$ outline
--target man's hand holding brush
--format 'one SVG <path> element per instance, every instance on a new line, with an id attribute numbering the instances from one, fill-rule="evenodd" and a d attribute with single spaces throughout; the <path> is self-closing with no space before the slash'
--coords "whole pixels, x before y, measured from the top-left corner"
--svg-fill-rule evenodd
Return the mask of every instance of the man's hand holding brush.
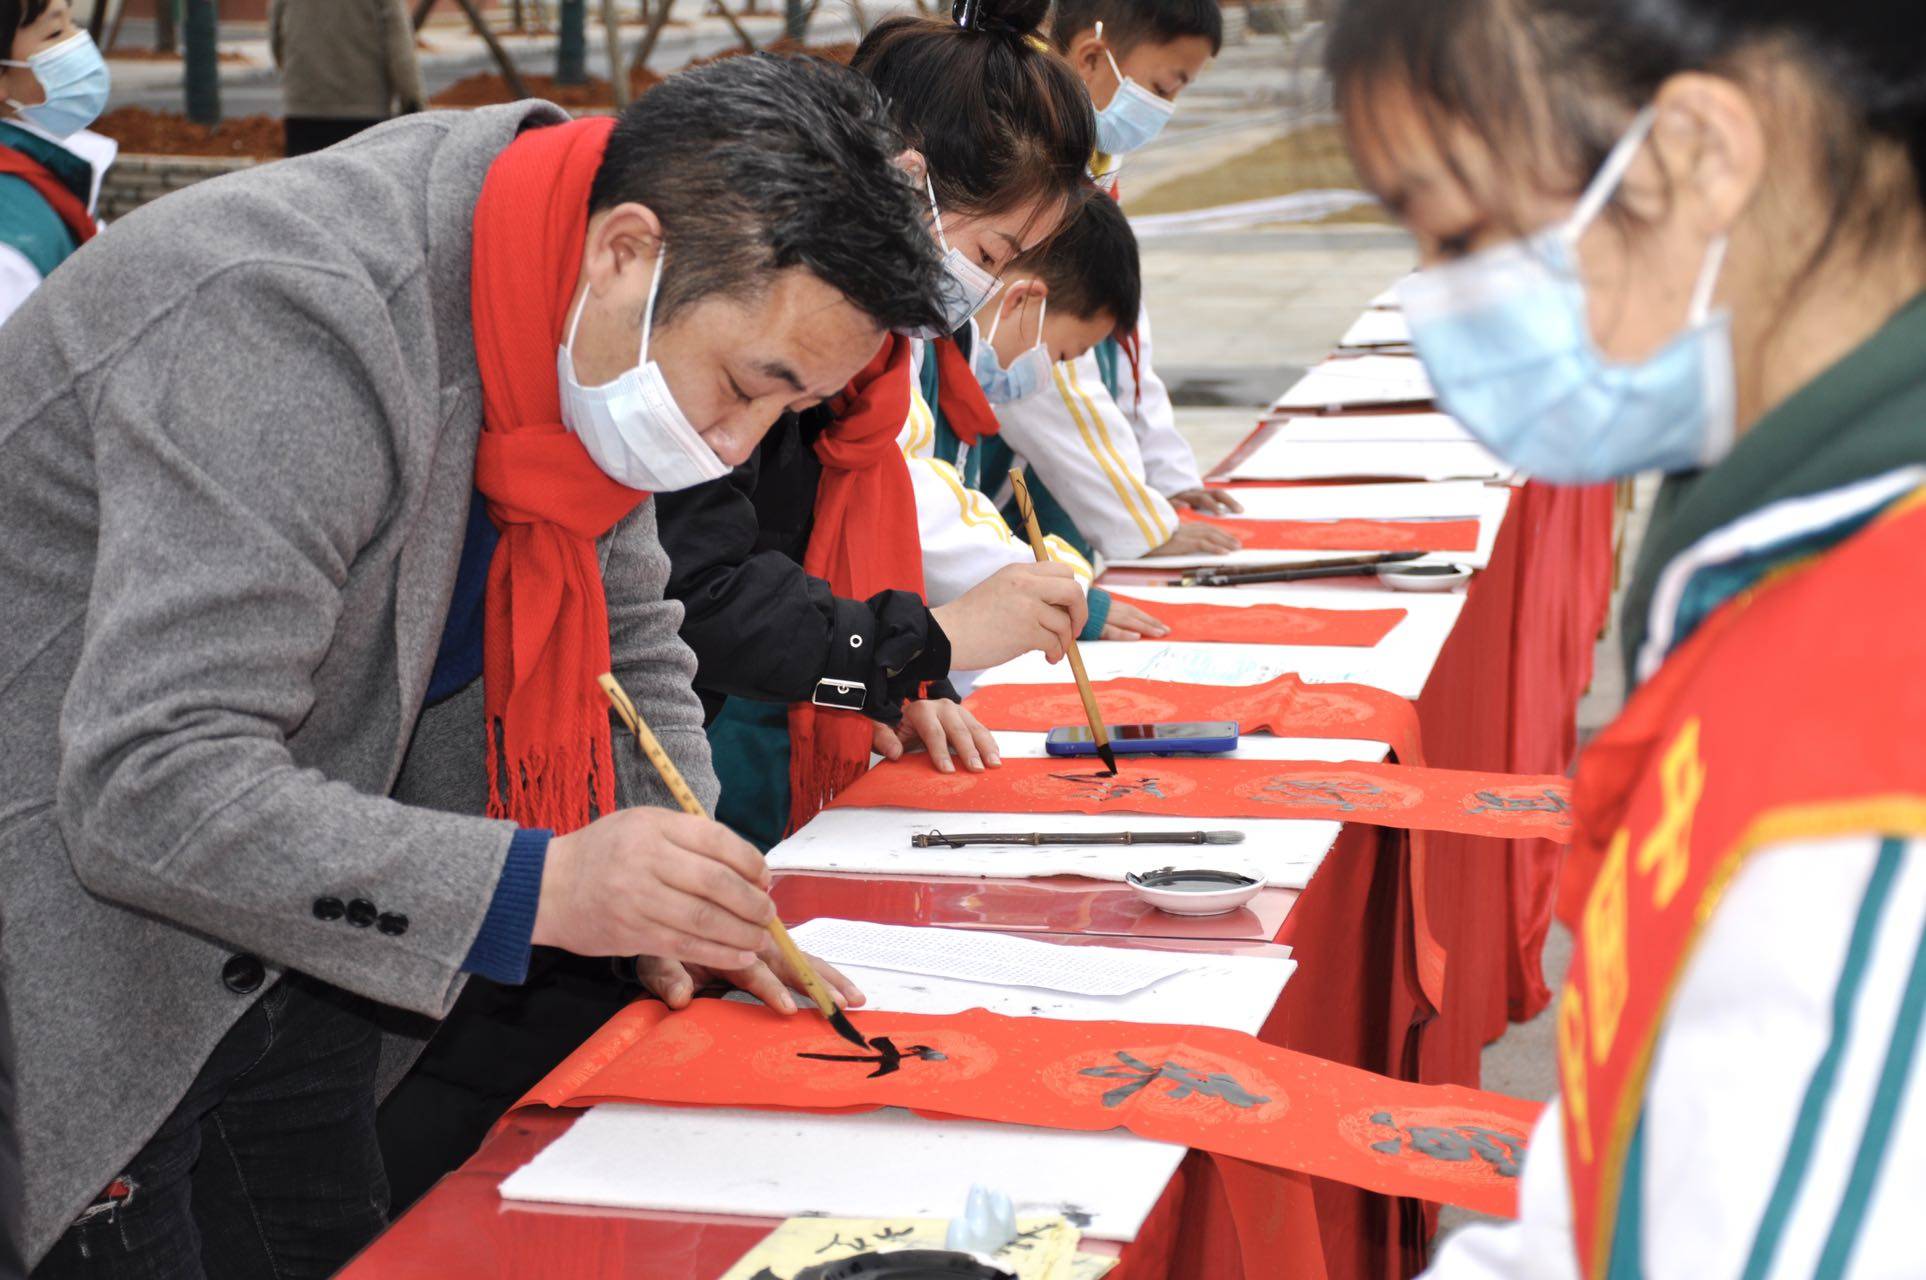
<path id="1" fill-rule="evenodd" d="M 731 982 L 787 1014 L 796 1008 L 783 986 L 800 982 L 778 959 L 766 925 L 777 915 L 768 891 L 770 876 L 761 854 L 718 822 L 668 810 L 638 807 L 617 812 L 549 843 L 531 941 L 588 956 L 638 956 L 638 975 L 650 989 L 678 1008 L 701 986 L 718 977 Z M 861 1005 L 861 992 L 825 964 L 815 965 L 841 1004 Z"/>

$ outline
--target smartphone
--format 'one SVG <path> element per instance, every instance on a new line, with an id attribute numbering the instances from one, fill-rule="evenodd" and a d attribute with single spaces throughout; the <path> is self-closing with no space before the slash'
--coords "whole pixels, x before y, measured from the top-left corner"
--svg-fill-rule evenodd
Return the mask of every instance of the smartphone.
<path id="1" fill-rule="evenodd" d="M 1108 729 L 1112 748 L 1118 754 L 1201 754 L 1230 752 L 1238 746 L 1239 726 L 1235 721 L 1111 725 Z M 1046 737 L 1046 752 L 1060 756 L 1092 756 L 1096 754 L 1091 731 L 1087 725 L 1053 727 Z"/>

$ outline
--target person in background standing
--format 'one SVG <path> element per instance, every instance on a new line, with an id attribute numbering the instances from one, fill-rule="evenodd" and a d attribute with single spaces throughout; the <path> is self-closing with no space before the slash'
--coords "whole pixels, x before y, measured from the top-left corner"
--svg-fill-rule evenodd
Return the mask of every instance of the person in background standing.
<path id="1" fill-rule="evenodd" d="M 0 324 L 4 322 L 46 276 L 98 230 L 93 211 L 100 178 L 118 151 L 115 142 L 86 130 L 105 106 L 109 88 L 108 69 L 88 34 L 74 22 L 67 0 L 0 0 Z"/>
<path id="2" fill-rule="evenodd" d="M 424 100 L 410 17 L 402 0 L 272 0 L 269 13 L 271 51 L 284 82 L 285 148 L 288 157 L 318 151 L 396 115 L 421 110 Z"/>

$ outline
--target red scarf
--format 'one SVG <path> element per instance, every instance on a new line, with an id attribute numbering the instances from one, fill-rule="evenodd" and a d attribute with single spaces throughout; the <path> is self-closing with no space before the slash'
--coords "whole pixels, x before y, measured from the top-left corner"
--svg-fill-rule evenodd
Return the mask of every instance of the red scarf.
<path id="1" fill-rule="evenodd" d="M 26 154 L 0 144 L 0 175 L 17 177 L 28 183 L 49 205 L 74 236 L 77 244 L 84 244 L 97 233 L 98 227 L 82 199 L 61 182 L 52 171 Z"/>
<path id="2" fill-rule="evenodd" d="M 813 445 L 822 466 L 812 529 L 802 565 L 808 574 L 825 580 L 837 597 L 863 599 L 889 589 L 923 592 L 921 546 L 910 475 L 897 440 L 908 414 L 911 394 L 910 340 L 893 334 L 835 402 L 835 422 Z M 797 829 L 868 768 L 873 724 L 862 712 L 835 710 L 802 701 L 789 710 L 791 800 L 788 830 Z"/>
<path id="3" fill-rule="evenodd" d="M 603 118 L 529 129 L 490 166 L 474 214 L 471 294 L 476 353 L 484 389 L 484 428 L 476 454 L 475 483 L 501 536 L 488 576 L 485 601 L 484 698 L 491 815 L 565 834 L 615 809 L 609 711 L 596 679 L 611 668 L 609 625 L 596 541 L 649 496 L 608 479 L 562 422 L 555 359 L 579 273 L 588 218 L 589 191 L 614 121 Z"/>
<path id="4" fill-rule="evenodd" d="M 974 447 L 981 438 L 998 434 L 1000 424 L 986 398 L 970 364 L 953 338 L 946 337 L 932 341 L 929 348 L 937 362 L 940 410 L 948 426 L 965 446 Z M 979 334 L 976 341 L 986 340 Z"/>

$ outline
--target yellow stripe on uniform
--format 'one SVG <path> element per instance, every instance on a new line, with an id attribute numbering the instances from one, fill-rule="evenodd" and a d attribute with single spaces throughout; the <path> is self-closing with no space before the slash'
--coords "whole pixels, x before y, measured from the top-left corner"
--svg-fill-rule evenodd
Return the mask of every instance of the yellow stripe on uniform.
<path id="1" fill-rule="evenodd" d="M 917 389 L 913 385 L 908 422 L 909 434 L 902 447 L 906 458 L 926 457 L 933 453 L 934 433 L 934 422 L 933 415 Z"/>
<path id="2" fill-rule="evenodd" d="M 1066 361 L 1055 366 L 1054 377 L 1060 394 L 1078 428 L 1086 449 L 1099 463 L 1125 510 L 1136 524 L 1151 550 L 1163 544 L 1170 535 L 1156 515 L 1154 507 L 1142 494 L 1142 489 L 1111 445 L 1099 411 L 1077 381 L 1074 366 Z"/>

